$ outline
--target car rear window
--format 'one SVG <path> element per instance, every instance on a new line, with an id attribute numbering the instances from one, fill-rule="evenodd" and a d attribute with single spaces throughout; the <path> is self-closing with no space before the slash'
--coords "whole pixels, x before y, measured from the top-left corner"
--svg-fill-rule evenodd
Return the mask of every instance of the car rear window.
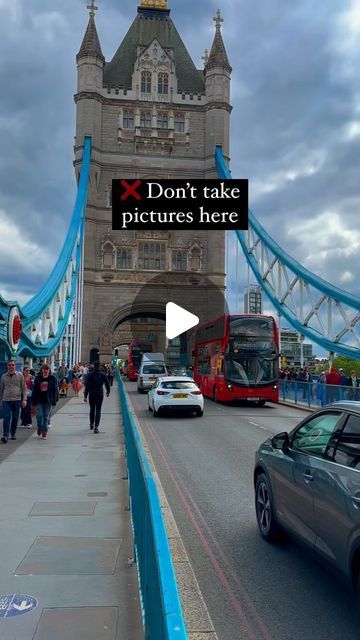
<path id="1" fill-rule="evenodd" d="M 162 388 L 167 389 L 198 389 L 198 388 L 195 383 L 188 382 L 184 381 L 175 381 L 171 382 L 165 382 L 162 384 Z"/>
<path id="2" fill-rule="evenodd" d="M 164 374 L 166 371 L 164 365 L 144 365 L 142 370 L 143 374 Z"/>

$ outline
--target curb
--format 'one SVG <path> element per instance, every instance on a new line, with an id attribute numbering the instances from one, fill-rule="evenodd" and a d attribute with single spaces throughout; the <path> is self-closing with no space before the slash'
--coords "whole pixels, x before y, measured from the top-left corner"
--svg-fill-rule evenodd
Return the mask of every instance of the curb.
<path id="1" fill-rule="evenodd" d="M 289 407 L 310 413 L 314 412 L 316 410 L 316 406 L 315 408 L 311 407 L 308 407 L 294 403 L 281 400 L 280 399 L 277 403 L 277 404 Z"/>

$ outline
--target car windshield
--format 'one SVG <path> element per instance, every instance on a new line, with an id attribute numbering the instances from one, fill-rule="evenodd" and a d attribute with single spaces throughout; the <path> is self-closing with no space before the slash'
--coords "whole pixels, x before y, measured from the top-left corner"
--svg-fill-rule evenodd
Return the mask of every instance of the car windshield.
<path id="1" fill-rule="evenodd" d="M 170 382 L 166 382 L 162 383 L 162 388 L 165 389 L 186 389 L 197 390 L 198 388 L 195 383 L 183 381 L 168 381 Z"/>
<path id="2" fill-rule="evenodd" d="M 150 364 L 148 365 L 144 365 L 143 368 L 143 374 L 163 374 L 165 373 L 165 369 L 164 365 L 158 364 L 160 365 Z"/>

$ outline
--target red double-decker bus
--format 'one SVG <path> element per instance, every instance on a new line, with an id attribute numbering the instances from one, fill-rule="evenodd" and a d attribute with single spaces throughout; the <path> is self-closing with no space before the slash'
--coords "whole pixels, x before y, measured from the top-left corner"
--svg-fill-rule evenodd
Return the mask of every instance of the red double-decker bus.
<path id="1" fill-rule="evenodd" d="M 128 367 L 127 376 L 130 381 L 137 381 L 138 373 L 140 366 L 143 353 L 149 353 L 153 351 L 152 343 L 143 342 L 139 341 L 132 341 L 129 346 L 128 359 Z"/>
<path id="2" fill-rule="evenodd" d="M 230 401 L 244 399 L 255 401 L 260 405 L 264 405 L 266 401 L 277 402 L 279 398 L 278 375 L 278 366 L 279 344 L 277 327 L 275 321 L 271 316 L 251 315 L 226 315 L 200 326 L 196 333 L 194 369 L 194 378 L 204 395 L 211 398 L 215 401 Z"/>

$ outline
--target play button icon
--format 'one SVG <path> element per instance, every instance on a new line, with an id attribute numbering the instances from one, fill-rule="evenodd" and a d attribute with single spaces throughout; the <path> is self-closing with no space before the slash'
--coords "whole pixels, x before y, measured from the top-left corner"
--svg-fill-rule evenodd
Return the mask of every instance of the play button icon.
<path id="1" fill-rule="evenodd" d="M 166 303 L 166 337 L 171 340 L 199 324 L 199 318 L 185 309 L 172 302 Z"/>

